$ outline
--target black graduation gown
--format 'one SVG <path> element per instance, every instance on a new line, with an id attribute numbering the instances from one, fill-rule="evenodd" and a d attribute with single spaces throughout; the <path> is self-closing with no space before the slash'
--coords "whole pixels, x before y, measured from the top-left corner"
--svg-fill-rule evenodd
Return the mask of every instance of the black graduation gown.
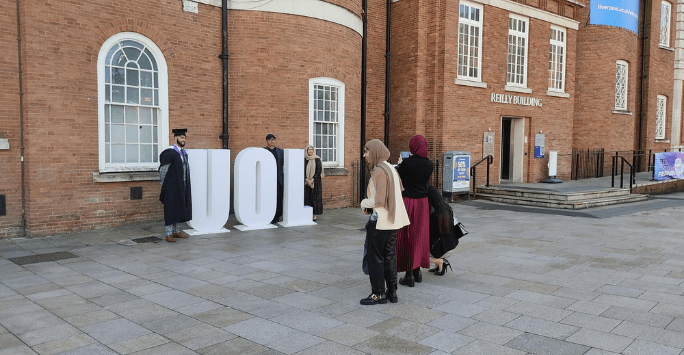
<path id="1" fill-rule="evenodd" d="M 169 148 L 160 153 L 160 167 L 165 165 L 170 164 L 161 188 L 160 200 L 164 205 L 164 213 L 165 225 L 186 222 L 192 219 L 192 205 L 190 175 L 189 163 L 186 170 L 186 183 L 183 182 L 183 161 L 179 153 L 174 148 Z"/>
<path id="2" fill-rule="evenodd" d="M 321 183 L 322 164 L 320 159 L 315 159 L 315 163 L 316 167 L 314 177 L 314 187 L 312 188 L 305 184 L 304 189 L 304 205 L 313 207 L 313 214 L 317 215 L 321 215 L 323 213 L 322 192 L 322 181 Z M 308 161 L 305 157 L 304 162 L 304 166 L 305 176 L 306 178 L 306 168 Z"/>

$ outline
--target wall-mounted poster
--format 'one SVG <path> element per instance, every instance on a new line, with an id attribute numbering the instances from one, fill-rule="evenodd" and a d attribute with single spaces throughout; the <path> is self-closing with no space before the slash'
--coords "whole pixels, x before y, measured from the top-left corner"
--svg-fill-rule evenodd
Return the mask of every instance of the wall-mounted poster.
<path id="1" fill-rule="evenodd" d="M 638 34 L 639 10 L 639 0 L 591 0 L 590 24 L 595 25 L 605 25 L 618 27 L 627 29 Z"/>
<path id="2" fill-rule="evenodd" d="M 667 152 L 663 153 L 655 153 L 654 179 L 658 181 L 674 179 L 680 179 L 684 178 L 684 153 L 680 152 Z"/>
<path id="3" fill-rule="evenodd" d="M 470 189 L 469 169 L 470 170 L 470 155 L 458 155 L 454 157 L 454 165 L 453 172 L 454 170 L 453 183 L 452 189 Z"/>

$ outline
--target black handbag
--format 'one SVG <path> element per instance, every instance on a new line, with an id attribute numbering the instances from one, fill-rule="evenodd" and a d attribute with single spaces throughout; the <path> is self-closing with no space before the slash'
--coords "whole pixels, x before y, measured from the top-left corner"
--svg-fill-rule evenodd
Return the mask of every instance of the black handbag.
<path id="1" fill-rule="evenodd" d="M 468 234 L 469 234 L 469 232 L 460 221 L 454 227 L 454 228 L 457 240 L 458 239 Z"/>

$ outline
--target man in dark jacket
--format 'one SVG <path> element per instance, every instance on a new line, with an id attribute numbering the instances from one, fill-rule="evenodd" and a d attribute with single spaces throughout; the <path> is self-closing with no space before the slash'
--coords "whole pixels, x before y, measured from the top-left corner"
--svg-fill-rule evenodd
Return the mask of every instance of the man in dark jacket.
<path id="1" fill-rule="evenodd" d="M 268 150 L 273 154 L 275 159 L 277 168 L 277 204 L 276 213 L 271 223 L 275 223 L 282 220 L 283 208 L 284 175 L 283 171 L 284 165 L 284 153 L 283 149 L 278 148 L 275 146 L 276 138 L 274 135 L 269 133 L 266 137 L 267 147 L 264 148 Z"/>
<path id="2" fill-rule="evenodd" d="M 182 234 L 179 229 L 178 224 L 188 221 L 192 219 L 192 206 L 190 176 L 190 172 L 188 156 L 184 149 L 187 129 L 173 129 L 175 144 L 164 150 L 160 155 L 160 166 L 159 170 L 161 186 L 160 200 L 164 206 L 164 214 L 166 230 L 166 241 L 172 243 L 176 242 L 175 238 L 187 238 L 187 235 Z"/>

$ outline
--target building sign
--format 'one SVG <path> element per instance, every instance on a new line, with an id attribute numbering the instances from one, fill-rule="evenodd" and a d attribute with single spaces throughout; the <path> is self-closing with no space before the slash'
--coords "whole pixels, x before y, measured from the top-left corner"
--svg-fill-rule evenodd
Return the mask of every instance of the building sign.
<path id="1" fill-rule="evenodd" d="M 680 152 L 667 152 L 663 153 L 655 153 L 654 180 L 658 181 L 674 179 L 680 179 L 684 178 L 684 153 Z"/>
<path id="2" fill-rule="evenodd" d="M 494 148 L 495 144 L 494 139 L 494 133 L 492 132 L 484 132 L 483 145 L 483 154 L 482 158 L 484 158 L 490 155 L 494 158 Z"/>
<path id="3" fill-rule="evenodd" d="M 543 134 L 536 134 L 535 137 L 535 141 L 534 158 L 539 159 L 541 159 L 545 157 L 545 135 Z"/>
<path id="4" fill-rule="evenodd" d="M 508 104 L 525 106 L 542 107 L 542 99 L 536 98 L 526 97 L 514 95 L 491 93 L 491 102 L 504 104 Z"/>
<path id="5" fill-rule="evenodd" d="M 639 10 L 639 0 L 591 0 L 590 11 L 590 24 L 595 25 L 605 25 L 624 28 L 638 34 Z"/>
<path id="6" fill-rule="evenodd" d="M 453 180 L 452 189 L 466 189 L 467 192 L 470 187 L 469 173 L 470 167 L 470 155 L 456 155 L 453 162 L 454 166 L 453 171 Z"/>

